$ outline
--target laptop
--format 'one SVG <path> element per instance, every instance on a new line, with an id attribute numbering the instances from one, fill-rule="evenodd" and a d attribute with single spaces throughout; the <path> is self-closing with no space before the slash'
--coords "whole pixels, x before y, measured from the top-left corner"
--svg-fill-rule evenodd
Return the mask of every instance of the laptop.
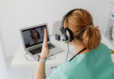
<path id="1" fill-rule="evenodd" d="M 40 55 L 42 48 L 44 36 L 44 31 L 46 28 L 48 33 L 47 23 L 45 23 L 43 24 L 32 26 L 25 28 L 20 29 L 21 36 L 24 49 L 27 53 L 37 61 L 38 61 L 38 55 Z M 48 40 L 46 41 L 48 41 L 49 55 L 47 56 L 49 56 L 59 53 L 63 51 L 63 49 L 54 44 L 50 41 L 50 38 L 48 34 Z"/>

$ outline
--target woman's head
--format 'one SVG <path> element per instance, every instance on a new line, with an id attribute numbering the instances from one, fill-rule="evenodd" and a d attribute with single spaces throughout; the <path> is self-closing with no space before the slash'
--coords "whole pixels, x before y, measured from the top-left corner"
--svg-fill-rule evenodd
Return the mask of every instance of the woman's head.
<path id="1" fill-rule="evenodd" d="M 100 31 L 96 28 L 94 28 L 93 21 L 93 19 L 91 15 L 88 11 L 81 9 L 79 9 L 72 12 L 72 13 L 65 18 L 64 25 L 63 24 L 64 28 L 69 28 L 73 33 L 74 39 L 78 41 L 80 41 L 84 44 L 86 48 L 93 49 L 95 49 L 99 46 L 101 38 Z"/>
<path id="2" fill-rule="evenodd" d="M 40 35 L 38 31 L 36 29 L 32 29 L 30 30 L 31 36 L 32 40 L 33 39 L 37 37 L 39 39 L 40 39 Z"/>

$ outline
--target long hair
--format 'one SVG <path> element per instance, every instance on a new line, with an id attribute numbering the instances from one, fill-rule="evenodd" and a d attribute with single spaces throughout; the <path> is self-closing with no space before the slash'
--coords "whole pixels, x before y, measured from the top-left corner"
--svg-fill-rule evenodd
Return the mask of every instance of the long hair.
<path id="1" fill-rule="evenodd" d="M 83 9 L 80 9 L 76 10 L 69 15 L 65 18 L 64 25 L 63 24 L 64 28 L 69 28 L 73 33 L 74 38 L 76 38 L 78 40 L 82 41 L 82 42 L 85 46 L 87 48 L 91 49 L 95 49 L 99 46 L 101 38 L 100 32 L 99 29 L 95 28 L 94 27 L 93 23 L 93 19 L 90 13 L 87 11 Z"/>
<path id="2" fill-rule="evenodd" d="M 40 39 L 40 35 L 38 31 L 35 29 L 31 29 L 30 31 L 31 35 L 31 38 L 34 39 L 34 37 L 32 35 L 32 31 L 35 30 L 37 32 L 37 36 L 39 40 Z"/>

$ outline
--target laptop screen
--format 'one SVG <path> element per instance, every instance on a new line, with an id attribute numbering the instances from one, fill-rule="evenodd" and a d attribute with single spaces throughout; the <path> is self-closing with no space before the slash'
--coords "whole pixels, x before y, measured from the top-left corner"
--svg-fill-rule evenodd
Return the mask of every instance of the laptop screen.
<path id="1" fill-rule="evenodd" d="M 44 35 L 44 30 L 47 29 L 46 25 L 42 25 L 37 27 L 26 29 L 27 30 L 22 30 L 23 40 L 24 38 L 25 47 L 27 48 L 37 44 L 43 43 Z M 49 38 L 48 36 L 48 40 L 49 42 Z"/>

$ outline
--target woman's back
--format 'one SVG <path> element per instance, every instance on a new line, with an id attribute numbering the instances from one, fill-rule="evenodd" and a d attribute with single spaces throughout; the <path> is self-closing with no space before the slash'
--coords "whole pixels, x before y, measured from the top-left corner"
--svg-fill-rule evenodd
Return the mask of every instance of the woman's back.
<path id="1" fill-rule="evenodd" d="M 52 79 L 114 79 L 113 68 L 114 67 L 113 64 L 111 57 L 111 55 L 110 51 L 108 47 L 102 43 L 101 42 L 99 46 L 96 50 L 94 49 L 93 49 L 88 53 L 77 55 L 72 61 L 68 61 L 61 65 L 53 71 L 52 75 L 49 78 Z M 48 76 L 47 78 L 48 79 Z"/>

